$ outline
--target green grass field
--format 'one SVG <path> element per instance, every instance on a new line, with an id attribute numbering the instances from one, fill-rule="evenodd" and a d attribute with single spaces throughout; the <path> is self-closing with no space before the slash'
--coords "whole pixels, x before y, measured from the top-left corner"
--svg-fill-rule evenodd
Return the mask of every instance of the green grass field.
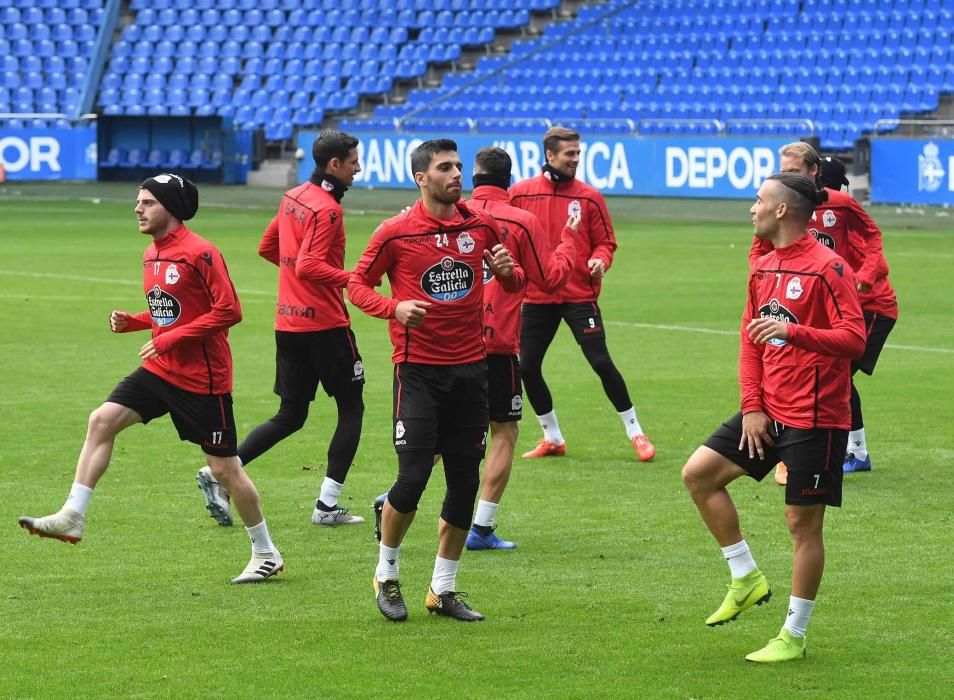
<path id="1" fill-rule="evenodd" d="M 876 208 L 902 313 L 874 377 L 860 379 L 874 472 L 846 476 L 844 507 L 827 514 L 828 567 L 809 633 L 808 660 L 770 668 L 747 665 L 742 657 L 774 636 L 785 618 L 791 555 L 780 487 L 743 480 L 732 487 L 746 537 L 774 588 L 774 600 L 722 628 L 708 629 L 702 621 L 721 602 L 729 572 L 680 482 L 680 469 L 691 452 L 737 405 L 736 358 L 751 229 L 747 202 L 611 201 L 620 247 L 601 300 L 611 348 L 659 454 L 652 464 L 637 463 L 616 415 L 566 330 L 561 331 L 545 366 L 570 451 L 565 459 L 517 463 L 499 515 L 500 533 L 520 543 L 514 552 L 465 553 L 458 582 L 488 621 L 470 626 L 426 615 L 422 602 L 432 570 L 443 485 L 437 471 L 402 551 L 402 576 L 411 616 L 406 624 L 387 623 L 376 610 L 370 582 L 378 553 L 371 524 L 333 530 L 313 528 L 309 520 L 333 423 L 333 403 L 319 399 L 305 428 L 249 467 L 288 571 L 264 586 L 228 586 L 248 560 L 248 541 L 241 528 L 221 529 L 206 514 L 193 475 L 202 462 L 198 448 L 179 441 L 168 418 L 120 435 L 110 469 L 95 492 L 83 542 L 75 546 L 25 535 L 15 517 L 54 512 L 66 497 L 89 413 L 136 364 L 143 334 L 113 336 L 105 324 L 110 309 L 144 309 L 139 260 L 147 241 L 134 227 L 134 185 L 8 185 L 0 190 L 0 286 L 3 419 L 0 423 L 0 697 L 290 697 L 527 698 L 938 697 L 948 688 L 954 633 L 952 566 L 954 331 L 950 277 L 954 254 L 954 223 L 937 213 Z M 244 305 L 245 319 L 230 334 L 235 361 L 235 410 L 240 436 L 274 412 L 272 323 L 276 270 L 256 255 L 258 239 L 277 205 L 278 192 L 206 187 L 193 228 L 222 248 Z M 386 323 L 354 312 L 354 326 L 367 371 L 365 431 L 343 498 L 353 511 L 370 517 L 370 502 L 392 482 L 397 464 L 390 442 L 391 372 Z M 396 212 L 411 194 L 355 191 L 345 198 L 352 265 L 384 211 Z M 539 439 L 537 422 L 528 414 L 518 448 L 527 449 Z"/>

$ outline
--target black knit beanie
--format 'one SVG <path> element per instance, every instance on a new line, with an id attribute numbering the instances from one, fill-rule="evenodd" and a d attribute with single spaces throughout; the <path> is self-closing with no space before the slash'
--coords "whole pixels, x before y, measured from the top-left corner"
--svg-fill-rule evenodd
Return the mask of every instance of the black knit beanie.
<path id="1" fill-rule="evenodd" d="M 194 217 L 198 209 L 198 191 L 196 186 L 186 178 L 172 173 L 165 173 L 146 179 L 140 187 L 149 191 L 167 211 L 180 221 L 186 221 Z"/>

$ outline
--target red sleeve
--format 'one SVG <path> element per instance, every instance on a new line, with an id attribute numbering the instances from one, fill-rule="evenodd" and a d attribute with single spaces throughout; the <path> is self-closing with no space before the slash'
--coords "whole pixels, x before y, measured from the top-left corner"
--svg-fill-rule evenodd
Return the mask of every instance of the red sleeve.
<path id="1" fill-rule="evenodd" d="M 546 237 L 539 221 L 534 216 L 527 235 L 520 239 L 519 260 L 528 280 L 545 293 L 552 293 L 563 287 L 573 267 L 576 254 L 575 231 L 567 226 L 562 230 L 560 243 L 549 257 L 539 244 Z"/>
<path id="2" fill-rule="evenodd" d="M 861 235 L 865 242 L 864 251 L 865 249 L 864 260 L 861 267 L 854 273 L 857 281 L 872 287 L 880 279 L 887 276 L 887 266 L 883 256 L 883 246 L 882 233 L 876 224 L 858 203 L 852 198 L 848 198 L 849 206 L 849 211 L 855 221 L 851 229 Z"/>
<path id="3" fill-rule="evenodd" d="M 519 250 L 516 255 L 511 256 L 514 260 L 514 266 L 512 274 L 506 277 L 500 276 L 495 273 L 494 276 L 500 283 L 503 289 L 510 293 L 517 293 L 524 289 L 526 282 L 526 274 L 519 262 Z M 495 219 L 488 215 L 482 213 L 482 220 L 487 225 L 491 232 L 491 237 L 486 240 L 484 249 L 492 253 L 495 246 L 502 243 L 503 239 L 502 233 Z"/>
<path id="4" fill-rule="evenodd" d="M 225 330 L 241 321 L 242 312 L 236 291 L 228 273 L 224 260 L 218 250 L 203 251 L 203 256 L 209 254 L 212 260 L 212 265 L 202 262 L 194 266 L 204 280 L 212 299 L 210 310 L 198 316 L 189 323 L 154 337 L 153 344 L 159 353 L 166 352 L 182 340 L 206 337 Z"/>
<path id="5" fill-rule="evenodd" d="M 129 315 L 126 330 L 121 332 L 133 332 L 146 330 L 150 330 L 152 326 L 152 320 L 149 311 L 145 311 L 138 313 Z"/>
<path id="6" fill-rule="evenodd" d="M 259 245 L 259 255 L 277 266 L 280 260 L 279 243 L 279 229 L 278 216 L 276 215 L 266 229 Z"/>
<path id="7" fill-rule="evenodd" d="M 386 297 L 376 292 L 374 288 L 381 280 L 392 264 L 389 253 L 389 247 L 385 245 L 386 237 L 378 229 L 372 236 L 367 247 L 358 262 L 347 283 L 347 290 L 350 301 L 368 315 L 380 318 L 393 318 L 398 300 Z"/>
<path id="8" fill-rule="evenodd" d="M 824 274 L 830 293 L 823 299 L 829 319 L 830 329 L 824 329 L 798 324 L 789 324 L 789 341 L 795 346 L 821 354 L 836 357 L 858 358 L 864 353 L 866 341 L 865 326 L 862 312 L 856 289 L 856 282 L 850 267 L 843 261 L 837 260 L 828 264 Z"/>
<path id="9" fill-rule="evenodd" d="M 586 225 L 590 238 L 592 252 L 589 259 L 598 258 L 604 262 L 608 270 L 611 266 L 617 245 L 611 220 L 603 198 L 599 195 L 593 199 L 597 210 L 589 209 L 589 220 Z"/>
<path id="10" fill-rule="evenodd" d="M 764 411 L 762 399 L 762 378 L 763 374 L 762 357 L 764 350 L 764 345 L 758 345 L 749 338 L 746 328 L 754 316 L 755 303 L 754 280 L 750 274 L 748 297 L 742 320 L 741 329 L 739 365 L 739 379 L 741 394 L 741 410 L 743 414 Z"/>
<path id="11" fill-rule="evenodd" d="M 348 285 L 350 276 L 349 272 L 328 263 L 325 259 L 328 251 L 338 236 L 342 223 L 341 212 L 333 209 L 322 209 L 312 215 L 311 231 L 303 240 L 297 256 L 295 272 L 297 277 L 326 287 L 343 288 Z"/>
<path id="12" fill-rule="evenodd" d="M 750 270 L 754 268 L 757 261 L 764 255 L 773 250 L 773 245 L 769 242 L 759 238 L 757 236 L 753 236 L 753 242 L 749 252 L 749 258 Z"/>

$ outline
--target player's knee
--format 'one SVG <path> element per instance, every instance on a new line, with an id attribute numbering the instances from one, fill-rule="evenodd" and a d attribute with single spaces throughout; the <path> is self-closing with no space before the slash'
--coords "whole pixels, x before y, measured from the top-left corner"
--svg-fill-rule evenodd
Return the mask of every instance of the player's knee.
<path id="1" fill-rule="evenodd" d="M 308 402 L 296 402 L 283 400 L 278 412 L 272 419 L 272 421 L 281 425 L 286 428 L 289 432 L 295 432 L 301 429 L 304 425 L 308 416 Z"/>
<path id="2" fill-rule="evenodd" d="M 512 446 L 515 445 L 519 434 L 519 424 L 515 421 L 496 422 L 492 421 L 490 424 L 492 440 L 504 442 Z"/>
<path id="3" fill-rule="evenodd" d="M 222 484 L 231 484 L 234 480 L 240 476 L 241 468 L 238 457 L 226 458 L 207 456 L 207 462 L 214 478 Z"/>
<path id="4" fill-rule="evenodd" d="M 415 512 L 427 485 L 433 465 L 433 455 L 425 453 L 399 453 L 399 471 L 397 480 L 388 493 L 388 500 L 393 508 L 401 513 Z"/>
<path id="5" fill-rule="evenodd" d="M 823 527 L 823 506 L 799 506 L 787 505 L 785 511 L 786 522 L 790 533 L 794 539 L 809 539 L 821 536 Z"/>
<path id="6" fill-rule="evenodd" d="M 452 525 L 461 529 L 470 529 L 473 512 L 473 508 L 479 487 L 479 475 L 476 471 L 472 474 L 460 474 L 448 479 L 447 490 L 441 513 L 442 519 Z"/>
<path id="7" fill-rule="evenodd" d="M 116 412 L 104 405 L 97 408 L 90 413 L 88 421 L 88 435 L 92 437 L 101 438 L 107 438 L 113 436 L 119 431 L 119 427 Z"/>

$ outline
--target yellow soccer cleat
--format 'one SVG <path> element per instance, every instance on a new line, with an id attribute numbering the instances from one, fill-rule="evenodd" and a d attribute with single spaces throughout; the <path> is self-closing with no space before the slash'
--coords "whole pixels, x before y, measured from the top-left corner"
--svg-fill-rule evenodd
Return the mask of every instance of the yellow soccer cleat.
<path id="1" fill-rule="evenodd" d="M 771 599 L 771 591 L 766 578 L 758 569 L 754 570 L 742 578 L 733 579 L 725 598 L 720 606 L 705 622 L 707 626 L 715 626 L 727 623 L 733 620 L 742 612 L 755 605 L 761 605 Z"/>
<path id="2" fill-rule="evenodd" d="M 800 659 L 806 657 L 806 650 L 805 637 L 793 637 L 788 630 L 783 628 L 777 637 L 771 640 L 765 647 L 746 656 L 746 660 L 758 663 L 775 663 Z"/>

